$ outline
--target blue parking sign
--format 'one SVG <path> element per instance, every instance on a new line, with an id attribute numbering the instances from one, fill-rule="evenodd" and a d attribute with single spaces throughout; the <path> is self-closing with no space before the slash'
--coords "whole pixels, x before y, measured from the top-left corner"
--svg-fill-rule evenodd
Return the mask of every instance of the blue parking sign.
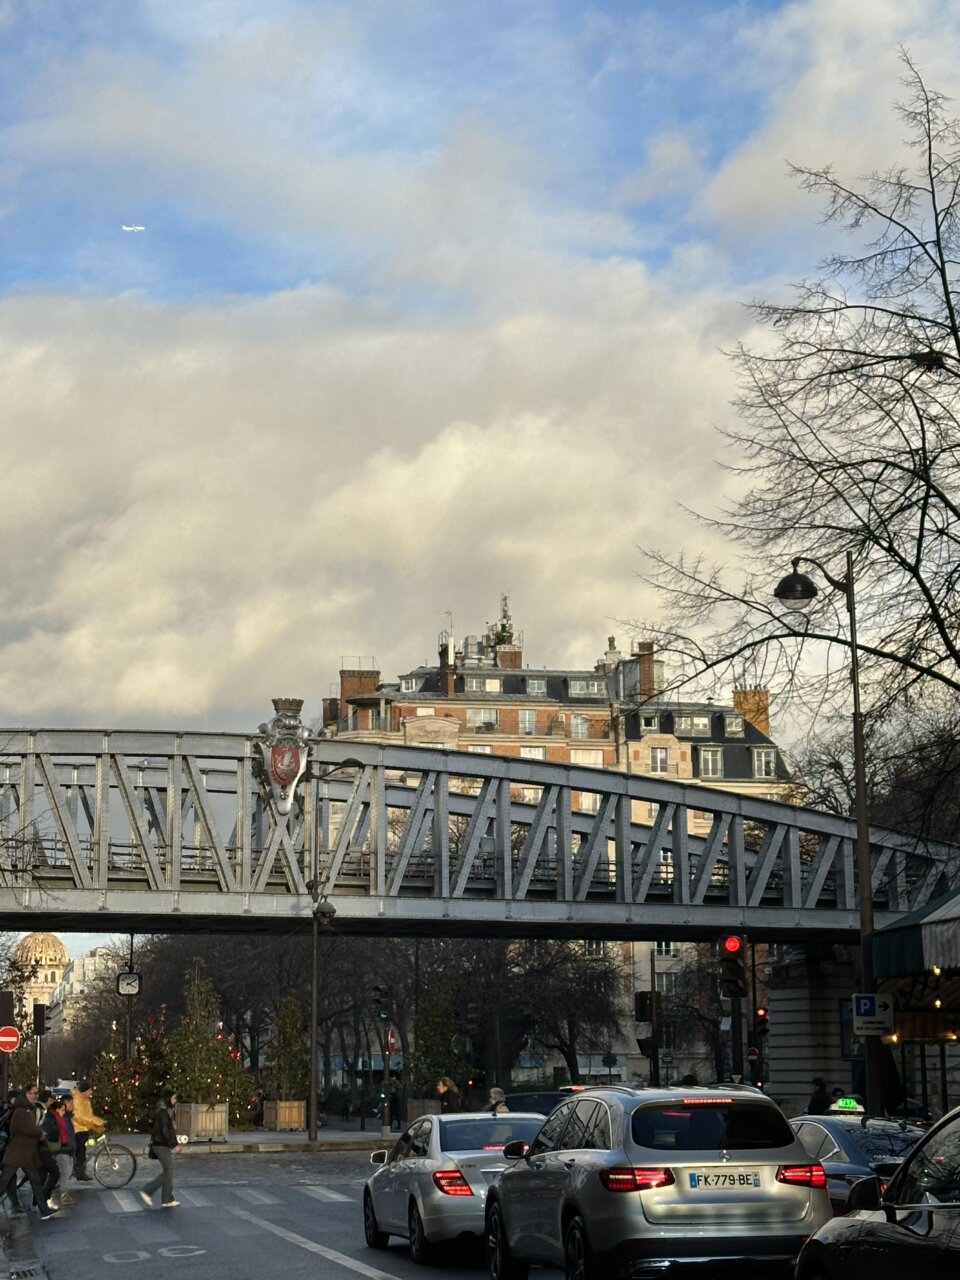
<path id="1" fill-rule="evenodd" d="M 877 996 L 874 994 L 856 994 L 854 997 L 854 1013 L 856 1017 L 873 1018 L 877 1017 L 878 1013 L 877 1006 Z"/>

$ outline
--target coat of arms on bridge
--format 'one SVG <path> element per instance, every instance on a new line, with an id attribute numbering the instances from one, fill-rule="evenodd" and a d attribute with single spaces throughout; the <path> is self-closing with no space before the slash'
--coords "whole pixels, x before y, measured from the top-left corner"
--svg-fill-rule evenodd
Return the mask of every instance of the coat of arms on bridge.
<path id="1" fill-rule="evenodd" d="M 289 813 L 292 807 L 296 787 L 306 768 L 308 752 L 307 741 L 309 734 L 300 717 L 303 700 L 294 698 L 274 698 L 273 705 L 276 713 L 273 719 L 258 726 L 263 739 L 256 744 L 261 754 L 263 774 L 269 782 L 275 806 L 280 815 Z"/>

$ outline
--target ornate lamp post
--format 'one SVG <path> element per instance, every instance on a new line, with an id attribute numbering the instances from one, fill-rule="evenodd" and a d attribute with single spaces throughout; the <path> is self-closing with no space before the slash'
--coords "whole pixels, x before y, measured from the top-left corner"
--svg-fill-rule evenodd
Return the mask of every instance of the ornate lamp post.
<path id="1" fill-rule="evenodd" d="M 318 879 L 312 877 L 307 886 L 311 894 L 313 905 L 311 916 L 312 932 L 311 972 L 310 1039 L 310 1078 L 308 1104 L 308 1139 L 315 1142 L 318 1137 L 318 1089 L 319 1085 L 317 1053 L 318 1018 L 318 935 L 320 924 L 329 925 L 336 914 L 336 908 L 324 897 L 320 896 Z"/>
<path id="2" fill-rule="evenodd" d="M 864 993 L 874 993 L 875 977 L 872 943 L 874 928 L 873 892 L 868 823 L 864 729 L 860 695 L 855 592 L 852 551 L 846 552 L 846 573 L 843 579 L 835 578 L 813 557 L 794 557 L 792 572 L 783 578 L 774 590 L 774 595 L 787 609 L 804 610 L 819 593 L 812 579 L 797 570 L 801 560 L 816 566 L 832 588 L 845 596 L 850 628 L 851 676 L 853 700 L 854 796 L 856 831 L 856 863 L 858 882 L 859 925 L 861 956 L 861 980 Z M 868 1115 L 879 1115 L 882 1104 L 881 1046 L 879 1037 L 867 1034 L 863 1039 L 865 1075 L 865 1107 Z"/>

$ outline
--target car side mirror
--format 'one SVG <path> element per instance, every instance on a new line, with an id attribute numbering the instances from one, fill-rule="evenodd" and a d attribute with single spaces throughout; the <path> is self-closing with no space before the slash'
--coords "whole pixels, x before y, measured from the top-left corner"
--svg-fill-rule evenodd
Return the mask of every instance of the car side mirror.
<path id="1" fill-rule="evenodd" d="M 847 1204 L 848 1210 L 875 1210 L 881 1208 L 882 1188 L 880 1177 L 870 1176 L 859 1180 L 851 1187 L 848 1197 Z"/>
<path id="2" fill-rule="evenodd" d="M 503 1155 L 506 1160 L 517 1160 L 526 1156 L 530 1148 L 529 1144 L 523 1140 L 517 1139 L 506 1144 L 503 1149 Z"/>
<path id="3" fill-rule="evenodd" d="M 373 1151 L 370 1155 L 370 1163 L 374 1165 L 382 1165 L 386 1163 L 388 1155 L 387 1149 Z"/>

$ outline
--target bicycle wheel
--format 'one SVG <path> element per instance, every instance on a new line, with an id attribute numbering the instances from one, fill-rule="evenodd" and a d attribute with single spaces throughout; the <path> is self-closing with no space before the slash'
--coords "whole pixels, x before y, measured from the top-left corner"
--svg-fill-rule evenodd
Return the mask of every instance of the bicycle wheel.
<path id="1" fill-rule="evenodd" d="M 102 1186 L 109 1189 L 116 1189 L 127 1185 L 133 1177 L 137 1166 L 136 1156 L 130 1150 L 121 1144 L 111 1142 L 109 1146 L 105 1145 L 96 1153 L 93 1164 L 94 1175 Z"/>

